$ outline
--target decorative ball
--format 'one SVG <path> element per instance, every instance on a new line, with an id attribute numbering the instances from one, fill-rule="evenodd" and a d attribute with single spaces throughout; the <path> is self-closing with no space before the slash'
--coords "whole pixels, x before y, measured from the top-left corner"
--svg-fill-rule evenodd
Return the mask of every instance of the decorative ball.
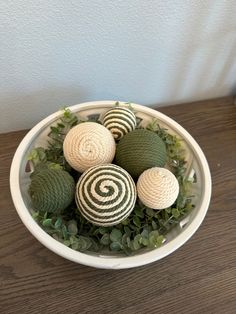
<path id="1" fill-rule="evenodd" d="M 76 186 L 76 195 L 75 197 L 78 209 L 82 215 L 89 221 L 95 225 L 102 226 L 112 226 L 117 224 L 129 216 L 135 205 L 137 193 L 135 184 L 131 176 L 123 169 L 118 166 L 111 164 L 106 164 L 108 165 L 96 166 L 91 168 L 82 174 Z"/>
<path id="2" fill-rule="evenodd" d="M 60 212 L 70 205 L 74 198 L 75 188 L 75 183 L 73 177 L 67 172 L 63 170 L 47 169 L 42 167 L 42 170 L 35 173 L 31 176 L 31 182 L 29 188 L 29 193 L 31 197 L 33 207 L 38 210 L 45 212 Z"/>
<path id="3" fill-rule="evenodd" d="M 162 209 L 170 207 L 176 200 L 178 196 L 179 192 L 179 185 L 178 181 L 172 172 L 164 168 L 154 167 L 143 172 L 139 178 L 137 184 L 137 190 L 138 196 L 142 203 L 146 206 L 155 209 Z"/>
<path id="4" fill-rule="evenodd" d="M 136 118 L 134 113 L 129 109 L 125 107 L 117 107 L 110 109 L 105 115 L 103 119 L 103 125 L 112 133 L 113 137 L 117 140 L 121 139 L 125 134 L 134 130 L 136 126 Z"/>
<path id="5" fill-rule="evenodd" d="M 112 162 L 115 154 L 116 146 L 115 141 L 111 133 L 103 126 L 97 123 L 93 122 L 84 122 L 72 128 L 68 133 L 65 138 L 63 145 L 64 154 L 65 158 L 71 167 L 80 172 L 83 172 L 91 167 L 103 164 Z"/>
<path id="6" fill-rule="evenodd" d="M 116 156 L 115 160 L 117 164 L 129 172 L 134 179 L 138 178 L 141 173 L 148 169 L 156 166 L 161 167 L 165 166 L 167 156 L 165 144 L 159 136 L 154 132 L 143 129 L 136 129 L 123 137 L 117 145 Z"/>

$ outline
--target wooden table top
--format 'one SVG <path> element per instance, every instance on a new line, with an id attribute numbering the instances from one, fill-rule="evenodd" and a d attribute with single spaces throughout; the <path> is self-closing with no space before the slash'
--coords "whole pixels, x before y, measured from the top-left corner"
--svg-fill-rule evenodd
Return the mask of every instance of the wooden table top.
<path id="1" fill-rule="evenodd" d="M 23 225 L 14 208 L 9 191 L 9 170 L 14 151 L 27 131 L 21 131 L 0 135 L 0 208 L 1 212 L 0 227 L 0 313 L 112 313 L 214 313 L 236 313 L 236 107 L 233 103 L 233 97 L 224 98 L 161 108 L 157 109 L 173 118 L 189 131 L 198 142 L 205 153 L 211 169 L 213 184 L 213 192 L 210 207 L 204 222 L 195 234 L 185 245 L 169 256 L 152 264 L 135 269 L 110 271 L 91 268 L 70 262 L 56 255 L 41 245 L 29 232 Z"/>

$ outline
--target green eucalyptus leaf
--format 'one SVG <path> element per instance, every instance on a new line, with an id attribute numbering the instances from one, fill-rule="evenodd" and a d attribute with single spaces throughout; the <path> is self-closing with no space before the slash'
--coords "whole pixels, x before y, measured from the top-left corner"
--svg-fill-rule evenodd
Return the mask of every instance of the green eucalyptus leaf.
<path id="1" fill-rule="evenodd" d="M 91 240 L 87 237 L 83 236 L 79 236 L 78 239 L 78 250 L 83 252 L 84 251 L 88 250 L 92 244 Z"/>
<path id="2" fill-rule="evenodd" d="M 149 245 L 147 245 L 151 248 L 156 248 L 161 246 L 164 239 L 165 238 L 161 235 L 158 234 L 160 233 L 156 230 L 152 231 L 149 235 Z"/>
<path id="3" fill-rule="evenodd" d="M 141 233 L 142 238 L 144 238 L 148 239 L 149 235 L 149 233 L 147 229 L 145 228 Z"/>
<path id="4" fill-rule="evenodd" d="M 76 235 L 78 233 L 77 222 L 75 220 L 71 220 L 70 222 L 69 220 L 68 227 L 68 232 L 72 235 Z"/>
<path id="5" fill-rule="evenodd" d="M 133 221 L 134 225 L 138 227 L 141 227 L 141 223 L 139 217 L 138 216 L 134 216 Z"/>
<path id="6" fill-rule="evenodd" d="M 42 223 L 44 227 L 52 227 L 53 225 L 52 224 L 52 220 L 53 219 L 49 218 L 42 221 L 44 222 Z"/>
<path id="7" fill-rule="evenodd" d="M 136 207 L 134 210 L 135 215 L 139 217 L 140 218 L 144 218 L 144 213 L 142 208 L 140 207 Z"/>
<path id="8" fill-rule="evenodd" d="M 146 213 L 149 217 L 153 217 L 155 214 L 154 210 L 150 208 L 146 208 Z"/>
<path id="9" fill-rule="evenodd" d="M 149 233 L 149 239 L 151 236 L 155 236 L 155 237 L 159 236 L 159 232 L 156 230 L 154 230 Z"/>
<path id="10" fill-rule="evenodd" d="M 76 242 L 77 242 L 77 238 L 74 236 L 70 236 L 69 240 L 71 245 Z"/>
<path id="11" fill-rule="evenodd" d="M 105 233 L 100 240 L 100 242 L 101 244 L 107 246 L 105 245 L 109 245 L 110 241 L 110 235 L 107 233 Z"/>
<path id="12" fill-rule="evenodd" d="M 155 221 L 153 219 L 152 221 L 152 226 L 153 230 L 157 230 L 158 228 L 158 227 Z"/>
<path id="13" fill-rule="evenodd" d="M 121 243 L 117 242 L 112 242 L 110 245 L 110 249 L 113 251 L 119 251 L 123 248 L 122 247 Z"/>
<path id="14" fill-rule="evenodd" d="M 156 239 L 156 247 L 160 247 L 163 243 L 165 239 L 163 235 L 159 235 Z"/>
<path id="15" fill-rule="evenodd" d="M 132 241 L 132 247 L 135 251 L 139 249 L 140 249 L 141 246 L 140 245 L 139 241 L 135 239 Z"/>
<path id="16" fill-rule="evenodd" d="M 131 235 L 131 231 L 129 227 L 128 226 L 124 226 L 124 230 L 125 234 L 128 234 L 126 235 L 130 237 Z"/>
<path id="17" fill-rule="evenodd" d="M 61 231 L 62 233 L 62 235 L 64 239 L 68 239 L 68 231 L 65 225 L 62 225 Z"/>
<path id="18" fill-rule="evenodd" d="M 90 250 L 97 252 L 99 251 L 100 247 L 99 243 L 92 238 L 91 239 L 90 238 L 91 242 Z"/>
<path id="19" fill-rule="evenodd" d="M 170 207 L 166 208 L 165 210 L 169 215 L 171 212 L 172 208 Z"/>
<path id="20" fill-rule="evenodd" d="M 135 241 L 141 244 L 142 242 L 142 238 L 141 234 L 137 234 L 134 238 L 134 242 Z"/>
<path id="21" fill-rule="evenodd" d="M 178 209 L 176 208 L 172 208 L 172 216 L 173 214 L 174 218 L 178 218 L 180 215 L 180 213 Z"/>
<path id="22" fill-rule="evenodd" d="M 123 247 L 126 246 L 128 247 L 127 241 L 128 237 L 127 233 L 126 235 L 125 233 L 122 237 L 121 244 L 122 242 Z"/>
<path id="23" fill-rule="evenodd" d="M 168 212 L 166 210 L 162 211 L 162 212 L 165 220 L 168 221 L 170 216 Z"/>
<path id="24" fill-rule="evenodd" d="M 63 170 L 63 168 L 60 164 L 51 162 L 48 164 L 48 168 L 50 169 L 59 170 Z"/>
<path id="25" fill-rule="evenodd" d="M 107 231 L 108 230 L 104 227 L 99 227 L 99 229 L 98 229 L 100 234 L 104 235 Z"/>
<path id="26" fill-rule="evenodd" d="M 61 227 L 62 223 L 62 218 L 60 217 L 58 217 L 54 225 L 55 230 L 56 229 L 59 229 Z"/>
<path id="27" fill-rule="evenodd" d="M 131 242 L 130 237 L 127 237 L 127 241 L 126 239 L 127 243 L 127 245 L 130 249 Z"/>
<path id="28" fill-rule="evenodd" d="M 69 247 L 71 243 L 70 242 L 69 240 L 64 240 L 63 243 L 65 245 L 68 247 Z"/>
<path id="29" fill-rule="evenodd" d="M 110 234 L 110 240 L 113 242 L 117 242 L 117 241 L 119 242 L 120 241 L 122 237 L 122 233 L 119 229 L 115 228 L 114 228 Z"/>
<path id="30" fill-rule="evenodd" d="M 133 232 L 136 232 L 137 230 L 137 226 L 131 223 L 129 225 L 130 230 L 131 228 Z M 138 217 L 137 216 L 137 218 L 138 218 Z"/>
<path id="31" fill-rule="evenodd" d="M 79 249 L 79 245 L 78 241 L 75 241 L 71 244 L 71 248 L 75 250 L 78 250 Z"/>
<path id="32" fill-rule="evenodd" d="M 31 213 L 33 218 L 37 221 L 39 216 L 39 211 L 32 211 L 32 213 Z"/>
<path id="33" fill-rule="evenodd" d="M 143 244 L 141 245 L 148 246 L 149 242 L 148 238 L 144 238 L 142 237 L 141 243 Z"/>
<path id="34" fill-rule="evenodd" d="M 28 156 L 28 160 L 32 161 L 33 165 L 35 166 L 40 163 L 42 162 L 46 162 L 47 160 L 46 156 L 45 149 L 41 147 L 37 147 L 37 148 L 32 149 L 29 155 Z"/>
<path id="35" fill-rule="evenodd" d="M 129 223 L 129 219 L 128 218 L 124 219 L 121 223 L 123 225 L 128 225 Z"/>

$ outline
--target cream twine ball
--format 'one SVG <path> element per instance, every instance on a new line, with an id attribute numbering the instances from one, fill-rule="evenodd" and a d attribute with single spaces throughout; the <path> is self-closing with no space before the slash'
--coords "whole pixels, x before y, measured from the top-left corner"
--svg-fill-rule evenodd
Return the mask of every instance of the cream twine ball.
<path id="1" fill-rule="evenodd" d="M 137 190 L 138 196 L 142 203 L 146 206 L 150 208 L 157 209 L 162 209 L 170 207 L 176 200 L 178 196 L 179 192 L 179 185 L 178 181 L 172 172 L 164 168 L 155 167 L 147 170 L 142 173 L 139 178 L 137 184 Z"/>
<path id="2" fill-rule="evenodd" d="M 64 154 L 65 158 L 72 168 L 80 172 L 83 172 L 89 168 L 94 166 L 101 165 L 107 163 L 111 163 L 114 157 L 116 149 L 115 141 L 110 131 L 103 126 L 97 123 L 93 122 L 84 122 L 72 128 L 68 133 L 65 138 L 63 145 Z"/>

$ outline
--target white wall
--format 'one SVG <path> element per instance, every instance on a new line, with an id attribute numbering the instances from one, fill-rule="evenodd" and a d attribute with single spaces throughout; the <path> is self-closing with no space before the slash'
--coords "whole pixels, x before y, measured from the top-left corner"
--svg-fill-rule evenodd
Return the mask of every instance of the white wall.
<path id="1" fill-rule="evenodd" d="M 0 7 L 0 132 L 30 127 L 47 115 L 66 104 L 70 105 L 84 101 L 110 99 L 131 101 L 147 105 L 163 105 L 226 95 L 232 92 L 236 82 L 236 0 L 184 0 L 57 0 L 2 0 Z"/>

